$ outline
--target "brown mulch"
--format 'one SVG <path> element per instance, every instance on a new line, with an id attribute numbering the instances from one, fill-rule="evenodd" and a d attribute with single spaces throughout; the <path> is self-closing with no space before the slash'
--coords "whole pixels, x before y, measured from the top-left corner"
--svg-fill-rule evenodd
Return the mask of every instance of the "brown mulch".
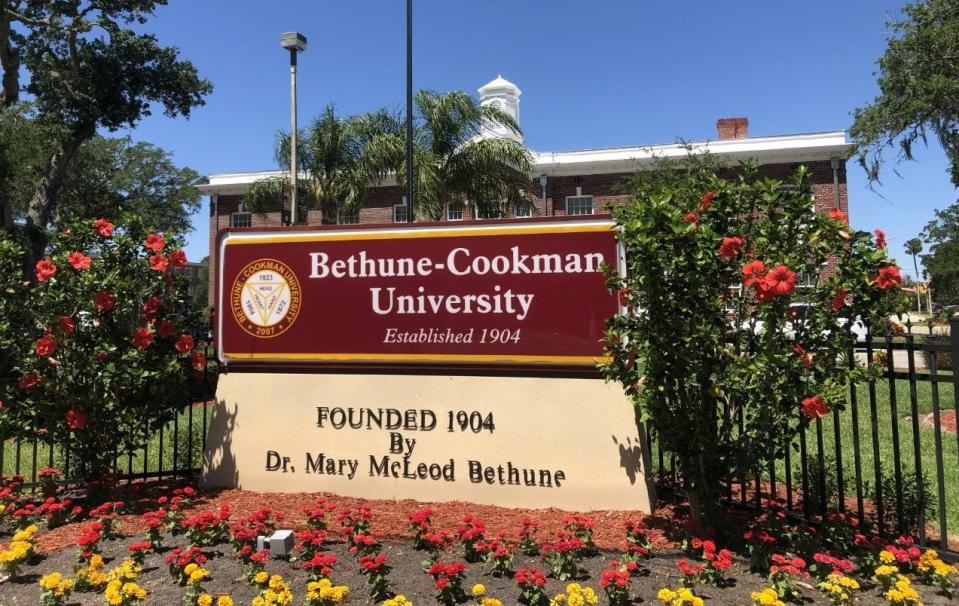
<path id="1" fill-rule="evenodd" d="M 514 536 L 526 516 L 539 521 L 539 537 L 552 536 L 562 529 L 564 517 L 571 513 L 579 513 L 595 520 L 594 543 L 601 549 L 621 549 L 625 535 L 624 525 L 627 519 L 642 521 L 650 528 L 649 536 L 655 548 L 675 548 L 682 537 L 689 511 L 683 506 L 661 504 L 651 516 L 637 511 L 609 511 L 571 512 L 558 509 L 516 509 L 460 502 L 433 503 L 410 500 L 373 500 L 338 496 L 327 493 L 263 493 L 232 489 L 199 492 L 186 514 L 218 510 L 224 503 L 230 507 L 233 519 L 238 519 L 264 508 L 285 513 L 286 527 L 303 528 L 306 521 L 302 509 L 320 496 L 335 504 L 337 511 L 367 505 L 373 513 L 372 527 L 377 537 L 404 540 L 409 537 L 407 514 L 427 505 L 434 510 L 433 523 L 436 528 L 454 530 L 468 512 L 486 523 L 487 536 L 494 536 L 501 531 Z M 140 520 L 140 512 L 156 508 L 155 499 L 157 495 L 169 494 L 170 490 L 155 484 L 139 490 L 139 499 L 134 507 L 138 513 L 120 516 L 120 529 L 126 534 L 144 534 L 145 527 Z M 43 554 L 74 546 L 82 522 L 65 525 L 38 536 L 37 548 Z M 135 501 L 128 495 L 120 495 L 120 499 Z"/>

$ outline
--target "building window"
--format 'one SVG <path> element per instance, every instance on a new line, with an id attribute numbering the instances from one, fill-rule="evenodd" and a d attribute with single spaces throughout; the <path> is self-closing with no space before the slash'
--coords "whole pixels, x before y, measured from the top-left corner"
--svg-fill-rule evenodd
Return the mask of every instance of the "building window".
<path id="1" fill-rule="evenodd" d="M 358 209 L 355 209 L 351 211 L 337 211 L 337 224 L 359 224 L 359 216 Z"/>
<path id="2" fill-rule="evenodd" d="M 404 204 L 393 205 L 393 218 L 394 222 L 407 222 L 408 220 L 407 207 L 405 203 Z"/>
<path id="3" fill-rule="evenodd" d="M 527 200 L 516 202 L 514 209 L 514 217 L 532 217 L 533 211 L 533 205 Z"/>
<path id="4" fill-rule="evenodd" d="M 246 212 L 238 212 L 230 214 L 230 227 L 233 228 L 252 227 L 252 213 Z"/>
<path id="5" fill-rule="evenodd" d="M 477 205 L 475 209 L 476 217 L 478 219 L 496 219 L 501 217 L 502 215 L 499 207 L 495 206 L 489 206 L 481 207 Z"/>
<path id="6" fill-rule="evenodd" d="M 575 196 L 566 196 L 566 215 L 584 215 L 593 214 L 593 196 L 586 196 L 579 195 Z"/>
<path id="7" fill-rule="evenodd" d="M 464 216 L 464 210 L 462 202 L 457 201 L 455 202 L 450 202 L 447 206 L 447 220 L 452 221 L 459 221 L 463 220 Z"/>

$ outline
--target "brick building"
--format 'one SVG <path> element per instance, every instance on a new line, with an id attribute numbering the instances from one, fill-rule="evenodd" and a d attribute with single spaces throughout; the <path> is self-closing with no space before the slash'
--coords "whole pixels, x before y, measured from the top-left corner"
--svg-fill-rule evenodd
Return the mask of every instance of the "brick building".
<path id="1" fill-rule="evenodd" d="M 615 185 L 637 170 L 650 166 L 657 157 L 684 157 L 688 151 L 681 144 L 665 144 L 555 152 L 532 151 L 534 195 L 531 205 L 511 209 L 514 217 L 601 213 L 627 199 L 615 191 Z M 749 122 L 745 117 L 717 119 L 717 139 L 688 142 L 694 152 L 708 151 L 730 165 L 750 158 L 761 164 L 760 175 L 785 179 L 801 164 L 811 170 L 817 209 L 824 211 L 837 207 L 848 213 L 848 205 L 845 163 L 851 149 L 843 131 L 750 137 L 748 132 Z M 210 267 L 216 267 L 215 241 L 219 230 L 231 227 L 277 226 L 281 224 L 280 212 L 261 214 L 245 212 L 242 203 L 243 194 L 254 181 L 283 174 L 275 171 L 266 171 L 213 174 L 201 189 L 210 198 Z M 403 193 L 395 181 L 388 180 L 369 191 L 356 216 L 341 219 L 341 223 L 378 223 L 405 222 L 407 216 Z M 482 104 L 496 104 L 519 121 L 520 89 L 508 80 L 499 77 L 477 90 Z M 445 220 L 454 221 L 482 218 L 472 206 L 448 206 Z M 320 210 L 309 210 L 307 224 L 320 224 Z M 508 131 L 490 128 L 483 135 L 494 137 L 512 136 Z M 211 305 L 214 291 L 213 281 L 215 272 L 209 272 Z"/>

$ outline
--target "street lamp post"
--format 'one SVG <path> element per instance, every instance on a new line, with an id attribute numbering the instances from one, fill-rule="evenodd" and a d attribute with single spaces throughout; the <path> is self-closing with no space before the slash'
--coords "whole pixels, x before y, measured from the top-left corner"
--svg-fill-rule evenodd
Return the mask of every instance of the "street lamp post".
<path id="1" fill-rule="evenodd" d="M 406 30 L 407 38 L 406 58 L 407 62 L 406 85 L 406 149 L 407 209 L 407 218 L 409 222 L 415 221 L 413 185 L 413 90 L 412 71 L 413 67 L 412 58 L 412 27 L 413 23 L 412 10 L 412 0 L 407 0 L 406 4 L 407 12 Z"/>
<path id="2" fill-rule="evenodd" d="M 289 51 L 290 57 L 291 92 L 291 111 L 290 166 L 292 189 L 290 203 L 290 224 L 297 225 L 297 196 L 298 192 L 297 155 L 297 90 L 296 86 L 297 64 L 297 53 L 307 50 L 307 37 L 297 32 L 286 32 L 281 34 L 281 46 Z"/>

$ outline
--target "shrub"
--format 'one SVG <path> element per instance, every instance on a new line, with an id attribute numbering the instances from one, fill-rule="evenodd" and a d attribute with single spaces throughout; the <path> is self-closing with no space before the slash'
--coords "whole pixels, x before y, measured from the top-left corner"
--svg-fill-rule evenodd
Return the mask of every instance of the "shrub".
<path id="1" fill-rule="evenodd" d="M 807 169 L 800 167 L 788 183 L 757 178 L 755 165 L 743 165 L 734 178 L 718 178 L 719 167 L 707 156 L 692 156 L 683 164 L 665 162 L 655 170 L 637 173 L 631 184 L 632 202 L 614 210 L 618 237 L 626 249 L 624 276 L 610 268 L 609 286 L 618 293 L 625 312 L 608 321 L 606 377 L 620 383 L 659 437 L 661 447 L 675 455 L 695 519 L 704 526 L 722 527 L 718 507 L 721 479 L 746 476 L 784 454 L 801 426 L 843 405 L 849 380 L 863 380 L 866 370 L 839 364 L 842 354 L 855 344 L 856 336 L 843 327 L 859 317 L 871 326 L 887 316 L 902 278 L 880 237 L 851 229 L 843 212 L 817 213 Z M 800 321 L 792 316 L 791 305 L 802 302 L 807 313 Z M 797 287 L 803 275 L 811 285 Z"/>
<path id="2" fill-rule="evenodd" d="M 914 474 L 904 471 L 901 484 L 902 496 L 902 506 L 900 511 L 896 491 L 895 470 L 883 468 L 881 473 L 880 490 L 876 490 L 875 484 L 867 484 L 867 492 L 875 505 L 882 501 L 882 518 L 876 520 L 878 526 L 883 529 L 904 532 L 916 533 L 919 527 L 920 513 L 926 521 L 933 519 L 938 512 L 931 482 L 925 471 L 922 476 L 922 489 L 920 498 L 920 490 Z M 902 528 L 898 527 L 900 516 L 902 520 Z M 878 507 L 875 512 L 878 518 Z"/>
<path id="3" fill-rule="evenodd" d="M 194 369 L 205 370 L 207 363 L 202 344 L 195 343 L 189 332 L 197 321 L 186 304 L 188 279 L 173 269 L 187 263 L 177 240 L 150 232 L 137 218 L 131 218 L 115 226 L 105 222 L 79 221 L 51 237 L 48 255 L 38 262 L 27 286 L 17 286 L 0 291 L 0 311 L 16 308 L 10 315 L 0 314 L 0 348 L 4 362 L 0 363 L 0 399 L 18 404 L 0 409 L 0 430 L 23 437 L 72 446 L 78 468 L 67 470 L 89 480 L 110 470 L 116 455 L 137 450 L 184 405 L 204 396 Z M 22 263 L 22 251 L 0 239 L 0 268 L 12 268 Z"/>

